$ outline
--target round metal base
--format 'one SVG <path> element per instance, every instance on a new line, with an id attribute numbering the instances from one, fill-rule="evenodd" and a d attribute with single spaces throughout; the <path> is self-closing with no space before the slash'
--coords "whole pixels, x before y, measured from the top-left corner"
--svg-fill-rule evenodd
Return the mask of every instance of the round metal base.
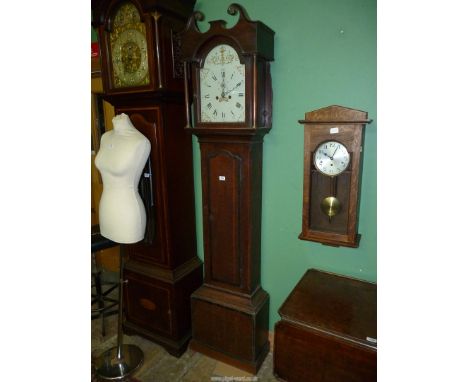
<path id="1" fill-rule="evenodd" d="M 139 368 L 143 363 L 144 356 L 140 348 L 134 345 L 129 344 L 125 345 L 122 345 L 121 350 L 122 358 L 117 360 L 117 347 L 114 347 L 106 351 L 97 358 L 95 366 L 97 376 L 105 380 L 114 380 L 116 381 L 121 380 L 128 376 Z"/>

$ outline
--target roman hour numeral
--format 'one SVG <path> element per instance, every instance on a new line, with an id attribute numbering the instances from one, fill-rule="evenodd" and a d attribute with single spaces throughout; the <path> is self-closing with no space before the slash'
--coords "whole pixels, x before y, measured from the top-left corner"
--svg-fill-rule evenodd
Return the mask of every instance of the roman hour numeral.
<path id="1" fill-rule="evenodd" d="M 225 114 L 226 113 L 222 112 L 222 118 L 225 118 Z"/>
<path id="2" fill-rule="evenodd" d="M 213 74 L 212 76 L 213 80 L 217 81 L 217 77 Z"/>
<path id="3" fill-rule="evenodd" d="M 208 103 L 207 106 L 210 110 L 212 108 L 212 104 L 210 103 Z"/>
<path id="4" fill-rule="evenodd" d="M 242 107 L 241 106 L 241 105 L 238 101 L 236 104 L 237 109 L 238 108 Z"/>
<path id="5" fill-rule="evenodd" d="M 207 99 L 211 97 L 209 96 L 211 95 L 207 94 L 203 97 Z"/>
<path id="6" fill-rule="evenodd" d="M 243 97 L 244 95 L 244 93 L 238 93 L 239 98 L 240 97 Z"/>
<path id="7" fill-rule="evenodd" d="M 215 109 L 213 113 L 213 115 L 217 116 L 217 110 Z"/>

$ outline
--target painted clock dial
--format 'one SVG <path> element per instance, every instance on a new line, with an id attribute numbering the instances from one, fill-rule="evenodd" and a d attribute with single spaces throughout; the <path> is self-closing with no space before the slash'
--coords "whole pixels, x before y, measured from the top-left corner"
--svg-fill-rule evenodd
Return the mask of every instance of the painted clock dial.
<path id="1" fill-rule="evenodd" d="M 200 70 L 200 122 L 207 123 L 233 123 L 245 121 L 245 65 L 240 62 L 239 57 L 235 49 L 229 45 L 225 44 L 221 44 L 214 47 L 206 56 L 203 67 Z"/>
<path id="2" fill-rule="evenodd" d="M 314 155 L 314 164 L 318 171 L 319 171 L 325 175 L 332 176 L 336 176 L 346 170 L 350 161 L 350 154 L 344 145 L 336 141 L 326 141 L 318 146 Z"/>
<path id="3" fill-rule="evenodd" d="M 113 30 L 110 36 L 111 57 L 113 70 L 113 83 L 116 88 L 126 87 L 143 86 L 149 84 L 148 54 L 145 23 L 140 22 L 140 17 L 137 9 L 133 4 L 128 2 L 123 4 L 116 12 L 113 23 Z"/>

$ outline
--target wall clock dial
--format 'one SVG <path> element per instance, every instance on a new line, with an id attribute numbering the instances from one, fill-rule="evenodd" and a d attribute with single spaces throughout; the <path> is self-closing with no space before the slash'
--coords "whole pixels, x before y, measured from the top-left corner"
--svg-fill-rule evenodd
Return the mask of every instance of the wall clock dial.
<path id="1" fill-rule="evenodd" d="M 245 65 L 240 62 L 238 54 L 230 45 L 225 44 L 221 44 L 214 47 L 206 56 L 203 67 L 200 70 L 200 108 L 201 122 L 245 122 Z"/>
<path id="2" fill-rule="evenodd" d="M 314 157 L 314 165 L 322 174 L 330 176 L 336 176 L 345 171 L 349 164 L 350 160 L 350 156 L 345 146 L 339 142 L 335 141 L 326 141 L 319 146 L 315 152 Z"/>

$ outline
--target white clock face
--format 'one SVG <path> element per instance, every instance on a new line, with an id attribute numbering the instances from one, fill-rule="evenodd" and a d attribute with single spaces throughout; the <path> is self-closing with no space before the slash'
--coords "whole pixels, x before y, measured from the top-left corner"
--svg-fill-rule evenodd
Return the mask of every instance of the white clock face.
<path id="1" fill-rule="evenodd" d="M 332 176 L 336 176 L 345 171 L 349 164 L 350 159 L 350 155 L 345 146 L 337 141 L 328 141 L 321 144 L 316 150 L 314 156 L 314 164 L 317 169 L 318 170 L 325 175 Z"/>
<path id="2" fill-rule="evenodd" d="M 203 68 L 200 69 L 200 122 L 216 123 L 231 122 L 245 122 L 245 65 L 240 63 L 239 57 L 236 51 L 230 45 L 222 44 L 213 48 L 208 54 L 205 60 Z"/>

